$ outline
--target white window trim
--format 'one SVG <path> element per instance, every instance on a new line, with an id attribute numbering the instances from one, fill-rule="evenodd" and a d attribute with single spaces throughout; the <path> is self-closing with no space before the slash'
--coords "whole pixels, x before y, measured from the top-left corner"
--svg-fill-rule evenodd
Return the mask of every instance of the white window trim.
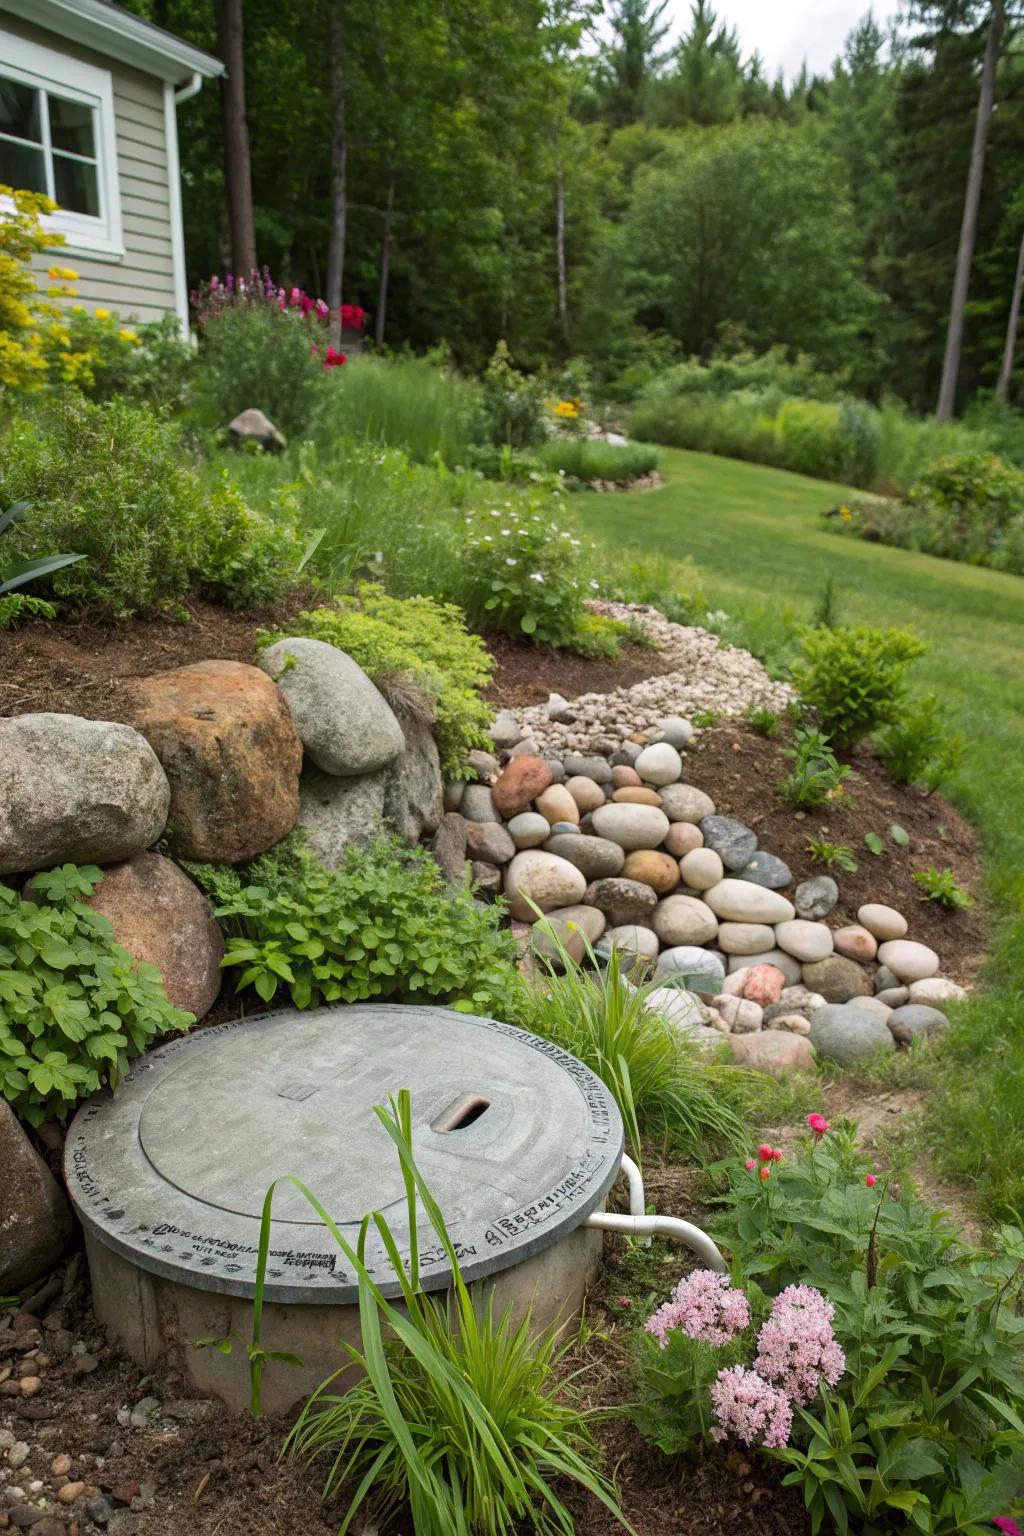
<path id="1" fill-rule="evenodd" d="M 41 218 L 44 228 L 65 235 L 65 243 L 54 248 L 66 255 L 121 260 L 124 256 L 112 75 L 108 72 L 30 41 L 4 33 L 1 72 L 8 77 L 92 106 L 95 111 L 98 186 L 101 212 L 98 218 L 62 209 Z"/>

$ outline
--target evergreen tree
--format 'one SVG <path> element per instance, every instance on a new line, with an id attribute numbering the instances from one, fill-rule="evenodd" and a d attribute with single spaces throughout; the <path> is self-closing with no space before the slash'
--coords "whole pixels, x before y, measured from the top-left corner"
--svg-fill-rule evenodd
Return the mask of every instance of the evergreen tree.
<path id="1" fill-rule="evenodd" d="M 651 86 L 664 60 L 661 46 L 669 30 L 669 22 L 662 20 L 670 0 L 614 0 L 608 22 L 614 38 L 602 47 L 595 72 L 595 80 L 601 113 L 614 129 L 645 119 Z"/>

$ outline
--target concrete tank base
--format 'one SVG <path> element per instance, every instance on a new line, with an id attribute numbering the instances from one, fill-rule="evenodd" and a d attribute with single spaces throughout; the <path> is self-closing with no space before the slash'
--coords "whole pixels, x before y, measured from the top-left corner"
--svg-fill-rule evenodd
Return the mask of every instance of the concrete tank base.
<path id="1" fill-rule="evenodd" d="M 246 1348 L 252 1333 L 252 1302 L 248 1298 L 213 1292 L 175 1282 L 141 1269 L 86 1232 L 85 1239 L 95 1313 L 111 1341 L 148 1371 L 165 1364 L 179 1370 L 199 1395 L 218 1397 L 233 1412 L 250 1407 L 250 1377 Z M 303 1400 L 346 1362 L 338 1340 L 360 1347 L 358 1306 L 319 1303 L 291 1305 L 265 1302 L 263 1317 L 263 1347 L 298 1355 L 302 1366 L 271 1361 L 262 1376 L 264 1412 L 283 1413 Z M 510 1305 L 518 1322 L 532 1305 L 532 1320 L 538 1331 L 553 1324 L 567 1329 L 580 1315 L 587 1290 L 600 1266 L 603 1233 L 580 1226 L 551 1248 L 472 1287 L 475 1295 L 492 1293 L 496 1317 Z M 233 1350 L 228 1356 L 213 1348 L 195 1348 L 196 1340 L 231 1338 Z M 357 1379 L 350 1370 L 345 1385 Z"/>

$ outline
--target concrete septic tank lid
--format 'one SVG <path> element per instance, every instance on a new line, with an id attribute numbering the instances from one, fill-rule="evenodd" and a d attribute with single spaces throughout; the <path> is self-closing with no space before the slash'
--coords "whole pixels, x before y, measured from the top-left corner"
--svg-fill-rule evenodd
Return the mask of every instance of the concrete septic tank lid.
<path id="1" fill-rule="evenodd" d="M 228 1023 L 174 1040 L 137 1061 L 116 1092 L 93 1097 L 74 1117 L 64 1152 L 68 1187 L 87 1233 L 146 1271 L 193 1287 L 245 1297 L 254 1295 L 259 1229 L 265 1194 L 272 1181 L 295 1174 L 321 1202 L 353 1246 L 365 1211 L 382 1211 L 406 1257 L 410 1241 L 398 1151 L 372 1111 L 403 1087 L 411 1092 L 414 1151 L 419 1169 L 445 1217 L 465 1278 L 476 1279 L 519 1263 L 564 1238 L 601 1205 L 620 1168 L 624 1133 L 616 1104 L 604 1084 L 585 1065 L 555 1046 L 510 1025 L 441 1008 L 367 1004 L 283 1012 Z M 354 1271 L 312 1208 L 293 1185 L 281 1182 L 275 1191 L 266 1298 L 276 1303 L 353 1303 L 359 1295 Z M 450 1267 L 423 1210 L 418 1213 L 422 1284 L 433 1291 L 450 1283 Z M 385 1295 L 398 1293 L 383 1245 L 371 1225 L 367 1263 Z"/>

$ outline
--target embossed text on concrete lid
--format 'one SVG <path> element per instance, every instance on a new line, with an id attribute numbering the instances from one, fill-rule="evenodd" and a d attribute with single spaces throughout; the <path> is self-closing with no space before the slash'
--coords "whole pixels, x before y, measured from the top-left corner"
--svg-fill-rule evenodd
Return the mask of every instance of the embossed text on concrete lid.
<path id="1" fill-rule="evenodd" d="M 372 1111 L 403 1087 L 411 1091 L 414 1149 L 418 1166 L 444 1215 L 467 1280 L 519 1263 L 564 1237 L 601 1204 L 620 1167 L 624 1134 L 616 1105 L 602 1082 L 573 1056 L 513 1026 L 436 1007 L 362 1004 L 242 1019 L 176 1039 L 138 1060 L 116 1092 L 98 1095 L 79 1110 L 68 1134 L 65 1155 L 68 1186 L 82 1221 L 97 1239 L 147 1270 L 188 1285 L 243 1296 L 253 1295 L 261 1212 L 269 1184 L 290 1174 L 305 1182 L 353 1244 L 364 1212 L 377 1209 L 386 1216 L 404 1255 L 410 1242 L 398 1153 Z M 358 1291 L 352 1267 L 301 1192 L 283 1181 L 275 1190 L 267 1298 L 282 1303 L 354 1302 Z M 451 1279 L 447 1260 L 422 1210 L 419 1237 L 423 1284 L 442 1289 Z M 374 1232 L 367 1250 L 374 1277 L 388 1295 L 397 1291 L 383 1246 Z"/>

